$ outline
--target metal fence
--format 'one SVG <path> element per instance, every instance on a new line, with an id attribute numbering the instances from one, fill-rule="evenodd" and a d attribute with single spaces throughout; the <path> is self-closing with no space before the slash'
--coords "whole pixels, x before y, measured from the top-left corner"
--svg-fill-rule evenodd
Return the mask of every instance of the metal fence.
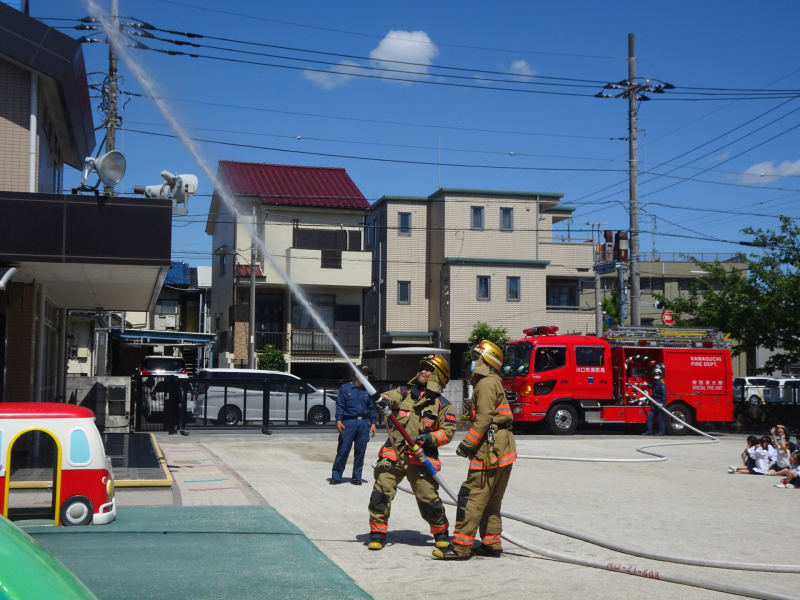
<path id="1" fill-rule="evenodd" d="M 343 382 L 336 380 L 300 380 L 287 377 L 283 380 L 273 380 L 255 377 L 237 378 L 192 379 L 176 376 L 148 376 L 136 375 L 132 377 L 131 394 L 131 414 L 133 418 L 132 428 L 136 431 L 162 431 L 187 433 L 194 429 L 256 428 L 267 434 L 274 427 L 303 427 L 325 430 L 335 427 L 336 397 Z M 384 391 L 405 384 L 399 381 L 372 381 L 377 391 Z"/>

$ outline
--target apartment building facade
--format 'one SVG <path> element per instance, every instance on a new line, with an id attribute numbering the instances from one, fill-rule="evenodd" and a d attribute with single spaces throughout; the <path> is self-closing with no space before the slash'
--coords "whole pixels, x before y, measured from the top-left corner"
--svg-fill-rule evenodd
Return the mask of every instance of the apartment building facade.
<path id="1" fill-rule="evenodd" d="M 356 359 L 361 355 L 363 293 L 370 284 L 371 255 L 363 246 L 363 223 L 369 204 L 344 169 L 220 161 L 217 186 L 213 195 L 206 230 L 212 238 L 212 302 L 210 316 L 213 332 L 217 333 L 214 356 L 214 366 L 246 366 L 249 336 L 251 253 L 254 232 L 260 242 L 256 242 L 256 293 L 254 338 L 257 351 L 272 343 L 283 351 L 291 373 L 304 377 L 345 377 L 348 371 L 346 364 L 276 268 L 266 257 L 260 244 L 264 244 L 280 268 L 301 288 L 349 356 Z M 234 213 L 223 197 L 226 189 L 230 190 L 237 207 Z"/>
<path id="2" fill-rule="evenodd" d="M 461 356 L 475 323 L 480 321 L 506 328 L 512 336 L 533 325 L 558 325 L 561 331 L 586 333 L 594 330 L 593 308 L 581 305 L 580 281 L 592 279 L 593 252 L 591 240 L 563 238 L 553 234 L 553 225 L 570 217 L 575 208 L 561 205 L 562 194 L 444 188 L 427 197 L 385 196 L 375 203 L 367 219 L 367 245 L 373 252 L 373 286 L 365 296 L 365 349 L 384 350 L 403 345 L 425 345 L 450 349 L 454 377 L 462 372 Z"/>

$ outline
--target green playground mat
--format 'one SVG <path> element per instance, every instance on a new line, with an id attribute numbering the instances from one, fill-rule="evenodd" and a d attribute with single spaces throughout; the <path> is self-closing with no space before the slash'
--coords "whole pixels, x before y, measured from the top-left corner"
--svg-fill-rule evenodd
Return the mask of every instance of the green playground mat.
<path id="1" fill-rule="evenodd" d="M 153 600 L 183 598 L 195 600 L 244 600 L 270 598 L 293 599 L 371 598 L 352 579 L 321 552 L 300 530 L 269 506 L 126 507 L 118 509 L 117 520 L 109 525 L 81 527 L 59 527 L 28 525 L 22 527 L 67 566 L 102 600 Z"/>

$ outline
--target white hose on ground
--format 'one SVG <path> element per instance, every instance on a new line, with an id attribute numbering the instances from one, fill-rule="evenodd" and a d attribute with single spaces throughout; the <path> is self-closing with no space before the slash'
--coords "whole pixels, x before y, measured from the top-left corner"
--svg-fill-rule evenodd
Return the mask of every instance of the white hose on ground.
<path id="1" fill-rule="evenodd" d="M 691 577 L 670 574 L 652 569 L 641 568 L 636 566 L 618 562 L 605 562 L 573 556 L 545 549 L 518 539 L 508 534 L 502 533 L 503 539 L 519 547 L 534 553 L 557 561 L 633 575 L 655 580 L 692 586 L 737 595 L 768 600 L 798 600 L 798 597 L 738 586 L 708 581 Z M 438 472 L 435 478 L 440 485 L 452 500 L 442 499 L 443 503 L 457 505 L 457 496 Z M 501 511 L 501 516 L 536 526 L 541 527 L 541 523 L 523 516 Z M 413 495 L 411 488 L 401 483 L 397 488 L 406 493 Z M 590 538 L 597 539 L 580 534 L 569 535 L 578 539 Z M 555 529 L 563 529 L 554 526 L 542 527 L 561 534 Z M 613 549 L 611 545 L 603 543 L 598 545 Z M 800 571 L 797 567 L 788 567 L 796 570 L 791 572 Z"/>
<path id="2" fill-rule="evenodd" d="M 502 537 L 511 543 L 536 554 L 559 561 L 648 578 L 754 598 L 773 599 L 797 599 L 797 597 L 737 586 L 707 581 L 690 577 L 680 576 L 620 563 L 599 561 L 581 558 L 559 553 L 535 546 L 504 533 Z M 741 570 L 771 572 L 800 573 L 800 566 L 788 565 L 774 565 L 707 560 L 674 556 L 650 552 L 630 546 L 608 542 L 599 538 L 505 511 L 501 511 L 502 516 L 609 549 L 631 555 L 667 562 L 708 567 Z M 641 393 L 648 397 L 653 405 L 668 413 L 669 417 L 677 420 L 694 431 L 712 440 L 698 443 L 717 443 L 718 439 L 689 425 L 673 415 L 644 392 L 636 388 Z M 434 477 L 452 500 L 443 499 L 444 504 L 457 505 L 457 496 L 438 472 Z M 636 450 L 654 455 L 641 449 L 647 447 L 685 444 L 684 442 L 643 446 Z M 413 496 L 413 492 L 407 485 L 399 485 L 398 489 Z M 606 459 L 605 462 L 632 461 L 635 459 Z M 571 457 L 567 460 L 579 460 Z M 588 459 L 594 462 L 598 460 Z M 555 457 L 544 457 L 550 459 Z"/>

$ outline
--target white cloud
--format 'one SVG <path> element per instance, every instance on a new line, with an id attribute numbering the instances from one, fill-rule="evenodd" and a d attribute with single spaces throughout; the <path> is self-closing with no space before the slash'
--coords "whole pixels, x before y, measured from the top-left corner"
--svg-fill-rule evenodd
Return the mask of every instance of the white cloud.
<path id="1" fill-rule="evenodd" d="M 371 51 L 369 55 L 373 65 L 380 68 L 395 69 L 412 72 L 419 75 L 411 75 L 386 72 L 378 73 L 382 76 L 407 79 L 416 79 L 428 76 L 428 69 L 432 64 L 432 59 L 439 54 L 439 50 L 424 31 L 414 31 L 390 30 L 388 34 L 383 38 L 376 48 Z M 385 61 L 396 61 L 414 63 L 421 66 L 400 64 Z M 411 83 L 404 83 L 405 86 Z"/>
<path id="2" fill-rule="evenodd" d="M 303 71 L 302 76 L 319 87 L 326 90 L 332 89 L 343 85 L 349 82 L 353 78 L 347 73 L 354 73 L 364 70 L 353 68 L 358 66 L 358 63 L 347 60 L 342 60 L 339 64 L 332 67 L 329 72 L 307 71 Z"/>
<path id="3" fill-rule="evenodd" d="M 741 177 L 742 182 L 751 184 L 755 183 L 770 184 L 775 182 L 782 177 L 800 175 L 800 159 L 794 162 L 786 161 L 776 165 L 776 161 L 769 161 L 756 164 L 746 169 Z"/>
<path id="4" fill-rule="evenodd" d="M 524 60 L 515 60 L 509 68 L 509 72 L 518 76 L 512 78 L 518 81 L 530 81 L 530 76 L 536 75 L 536 71 L 532 69 L 532 68 L 528 62 Z"/>

